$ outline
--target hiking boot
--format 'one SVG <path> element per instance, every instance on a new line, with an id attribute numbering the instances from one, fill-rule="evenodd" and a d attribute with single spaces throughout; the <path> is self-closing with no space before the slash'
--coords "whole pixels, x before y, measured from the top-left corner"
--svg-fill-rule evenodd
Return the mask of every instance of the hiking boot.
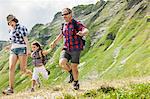
<path id="1" fill-rule="evenodd" d="M 36 90 L 33 88 L 31 88 L 31 92 L 34 92 Z"/>
<path id="2" fill-rule="evenodd" d="M 69 71 L 70 77 L 70 81 L 69 79 L 68 83 L 72 83 L 74 80 L 72 72 L 72 70 Z"/>
<path id="3" fill-rule="evenodd" d="M 14 93 L 13 89 L 8 87 L 7 89 L 2 92 L 2 93 L 6 95 L 10 95 Z"/>
<path id="4" fill-rule="evenodd" d="M 79 85 L 78 81 L 74 81 L 73 87 L 76 91 L 77 90 L 79 89 Z"/>

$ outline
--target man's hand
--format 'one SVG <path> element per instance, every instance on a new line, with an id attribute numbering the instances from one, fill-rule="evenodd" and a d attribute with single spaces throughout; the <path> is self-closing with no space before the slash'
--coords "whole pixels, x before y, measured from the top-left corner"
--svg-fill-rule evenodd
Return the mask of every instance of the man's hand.
<path id="1" fill-rule="evenodd" d="M 76 35 L 83 36 L 85 35 L 81 32 L 83 31 L 79 31 Z"/>
<path id="2" fill-rule="evenodd" d="M 51 49 L 53 49 L 56 45 L 55 41 L 53 41 L 50 45 Z"/>
<path id="3" fill-rule="evenodd" d="M 87 36 L 89 32 L 90 31 L 86 28 L 85 28 L 81 31 L 80 31 L 75 35 L 83 36 Z"/>

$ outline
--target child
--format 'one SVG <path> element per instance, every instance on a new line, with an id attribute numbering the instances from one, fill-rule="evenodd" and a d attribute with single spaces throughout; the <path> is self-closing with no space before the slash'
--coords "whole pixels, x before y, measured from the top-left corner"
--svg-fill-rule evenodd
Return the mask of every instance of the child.
<path id="1" fill-rule="evenodd" d="M 33 42 L 31 45 L 31 46 L 33 53 L 32 51 L 31 56 L 33 60 L 32 62 L 34 66 L 32 78 L 32 85 L 31 92 L 34 92 L 35 90 L 35 85 L 37 82 L 40 86 L 39 79 L 39 74 L 40 74 L 46 79 L 48 79 L 48 74 L 49 76 L 50 71 L 46 70 L 45 66 L 44 65 L 46 60 L 44 60 L 44 56 L 49 52 L 52 50 L 50 49 L 43 51 L 39 42 Z"/>

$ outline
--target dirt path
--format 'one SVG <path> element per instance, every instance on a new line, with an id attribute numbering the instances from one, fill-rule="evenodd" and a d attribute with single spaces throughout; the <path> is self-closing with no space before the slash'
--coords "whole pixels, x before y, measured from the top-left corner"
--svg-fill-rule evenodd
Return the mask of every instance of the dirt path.
<path id="1" fill-rule="evenodd" d="M 134 84 L 146 83 L 150 83 L 150 76 L 146 76 L 148 77 L 144 77 L 128 78 L 119 80 L 105 81 L 101 81 L 95 80 L 93 81 L 85 80 L 81 82 L 80 83 L 80 90 L 77 91 L 72 89 L 72 85 L 71 84 L 63 83 L 63 84 L 51 87 L 43 88 L 39 89 L 34 92 L 32 92 L 32 93 L 28 91 L 24 92 L 20 92 L 9 96 L 1 96 L 0 99 L 56 99 L 57 96 L 58 99 L 62 99 L 64 98 L 64 94 L 71 94 L 73 96 L 80 96 L 78 95 L 83 94 L 88 90 L 97 89 L 103 87 L 101 86 L 105 87 L 109 87 L 118 88 L 122 87 L 124 88 L 128 88 L 129 85 Z"/>

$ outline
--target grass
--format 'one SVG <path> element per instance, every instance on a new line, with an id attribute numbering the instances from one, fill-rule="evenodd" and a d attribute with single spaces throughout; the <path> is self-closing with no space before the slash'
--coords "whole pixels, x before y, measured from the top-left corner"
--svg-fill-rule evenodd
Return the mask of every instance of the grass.
<path id="1" fill-rule="evenodd" d="M 138 98 L 143 99 L 149 99 L 150 97 L 150 91 L 149 93 L 150 88 L 150 84 L 139 84 L 135 85 L 128 86 L 130 87 L 129 89 L 119 88 L 116 89 L 112 87 L 103 87 L 96 90 L 89 90 L 82 95 L 81 97 L 86 98 L 102 99 L 140 99 Z"/>

